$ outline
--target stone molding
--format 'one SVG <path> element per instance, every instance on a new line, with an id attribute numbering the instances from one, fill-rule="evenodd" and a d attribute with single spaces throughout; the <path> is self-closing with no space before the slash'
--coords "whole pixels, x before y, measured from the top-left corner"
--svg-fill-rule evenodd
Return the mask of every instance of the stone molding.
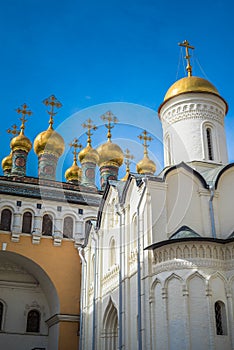
<path id="1" fill-rule="evenodd" d="M 170 124 L 183 120 L 194 119 L 198 119 L 209 120 L 217 122 L 223 126 L 224 124 L 224 114 L 221 108 L 219 108 L 216 106 L 210 105 L 206 103 L 184 103 L 177 107 L 170 107 L 166 112 L 162 114 L 162 120 L 167 122 Z"/>
<path id="2" fill-rule="evenodd" d="M 80 316 L 79 315 L 63 314 L 55 314 L 47 320 L 46 321 L 47 324 L 49 328 L 56 324 L 57 324 L 61 322 L 79 322 L 80 318 Z"/>
<path id="3" fill-rule="evenodd" d="M 198 243 L 190 242 L 177 242 L 177 243 L 166 246 L 161 247 L 154 250 L 154 272 L 157 273 L 165 271 L 180 269 L 193 269 L 199 267 L 212 268 L 228 270 L 234 268 L 234 243 L 231 243 L 224 246 L 224 245 L 217 243 L 207 242 L 196 242 Z"/>

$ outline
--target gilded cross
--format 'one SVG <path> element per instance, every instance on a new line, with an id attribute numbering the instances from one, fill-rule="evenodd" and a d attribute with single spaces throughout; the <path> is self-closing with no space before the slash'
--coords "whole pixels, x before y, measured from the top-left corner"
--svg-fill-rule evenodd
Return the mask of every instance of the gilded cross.
<path id="1" fill-rule="evenodd" d="M 192 67 L 190 61 L 191 55 L 190 57 L 189 50 L 190 49 L 194 50 L 196 48 L 192 46 L 191 46 L 187 40 L 182 41 L 184 42 L 178 44 L 179 46 L 184 47 L 185 47 L 186 54 L 185 58 L 187 61 L 187 65 L 186 69 L 188 73 L 189 78 L 191 75 L 192 77 Z"/>
<path id="2" fill-rule="evenodd" d="M 25 128 L 25 122 L 27 121 L 26 116 L 30 116 L 32 115 L 32 111 L 28 110 L 28 106 L 24 103 L 22 106 L 22 108 L 18 107 L 16 110 L 16 111 L 18 114 L 22 114 L 22 117 L 20 119 L 22 123 L 20 127 L 21 131 L 21 133 L 23 133 Z"/>
<path id="3" fill-rule="evenodd" d="M 74 163 L 77 164 L 77 156 L 78 152 L 77 149 L 81 149 L 82 147 L 82 145 L 80 144 L 78 139 L 76 138 L 74 138 L 73 142 L 69 143 L 69 145 L 72 149 L 73 146 L 74 149 L 72 153 L 73 153 L 74 157 L 73 160 L 74 158 Z"/>
<path id="4" fill-rule="evenodd" d="M 101 118 L 103 121 L 107 121 L 109 123 L 105 124 L 105 125 L 108 130 L 108 134 L 107 135 L 108 141 L 111 141 L 111 130 L 118 121 L 117 117 L 115 116 L 114 115 L 111 111 L 107 111 L 104 115 L 101 116 Z"/>
<path id="5" fill-rule="evenodd" d="M 141 140 L 143 140 L 144 154 L 144 156 L 148 157 L 148 149 L 147 149 L 149 146 L 149 144 L 147 144 L 147 141 L 151 142 L 154 139 L 150 136 L 148 136 L 149 134 L 145 129 L 139 136 L 138 134 L 138 138 Z"/>
<path id="6" fill-rule="evenodd" d="M 62 106 L 61 102 L 53 95 L 51 95 L 51 96 L 44 100 L 43 102 L 45 105 L 50 107 L 50 109 L 51 110 L 47 111 L 50 116 L 50 118 L 49 122 L 50 128 L 52 128 L 54 121 L 54 116 L 58 113 L 53 110 L 56 108 L 61 108 Z"/>
<path id="7" fill-rule="evenodd" d="M 126 172 L 129 172 L 130 170 L 130 164 L 132 163 L 129 161 L 134 159 L 134 156 L 130 153 L 129 149 L 126 149 L 124 155 L 126 168 Z"/>
<path id="8" fill-rule="evenodd" d="M 95 130 L 93 131 L 97 130 L 97 126 L 93 124 L 93 122 L 90 118 L 88 119 L 87 119 L 86 123 L 84 123 L 83 122 L 82 127 L 88 129 L 88 131 L 86 133 L 88 137 L 87 141 L 88 145 L 92 146 L 91 145 L 91 137 L 93 134 L 92 135 L 91 130 Z"/>
<path id="9" fill-rule="evenodd" d="M 17 125 L 15 124 L 13 125 L 11 126 L 13 127 L 6 129 L 8 130 L 6 130 L 8 134 L 12 134 L 13 136 L 11 137 L 16 137 L 14 136 L 19 135 L 20 131 L 18 129 Z"/>

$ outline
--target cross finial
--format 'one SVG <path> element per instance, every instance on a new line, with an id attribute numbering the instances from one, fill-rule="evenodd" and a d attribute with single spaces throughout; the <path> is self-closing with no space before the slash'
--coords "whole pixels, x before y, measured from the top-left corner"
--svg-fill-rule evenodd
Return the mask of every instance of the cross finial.
<path id="1" fill-rule="evenodd" d="M 103 121 L 107 121 L 109 123 L 105 124 L 105 125 L 108 130 L 107 137 L 109 142 L 110 140 L 111 142 L 111 136 L 112 138 L 111 131 L 111 130 L 118 121 L 117 117 L 115 116 L 114 115 L 111 111 L 107 111 L 106 113 L 101 116 L 101 118 Z"/>
<path id="2" fill-rule="evenodd" d="M 13 136 L 11 137 L 16 137 L 14 136 L 19 135 L 20 131 L 18 129 L 17 125 L 15 124 L 13 125 L 11 126 L 13 127 L 6 129 L 8 130 L 6 130 L 8 134 L 12 134 Z"/>
<path id="3" fill-rule="evenodd" d="M 129 172 L 130 170 L 130 166 L 131 162 L 132 161 L 129 161 L 134 159 L 134 156 L 131 154 L 129 149 L 126 149 L 124 155 L 126 168 L 126 172 Z"/>
<path id="4" fill-rule="evenodd" d="M 80 144 L 78 139 L 76 138 L 74 138 L 73 142 L 69 143 L 69 145 L 72 149 L 72 147 L 74 148 L 73 153 L 72 151 L 74 158 L 73 156 L 74 164 L 77 165 L 77 156 L 78 152 L 77 149 L 81 149 L 82 147 L 82 145 Z"/>
<path id="5" fill-rule="evenodd" d="M 191 56 L 189 54 L 189 49 L 196 49 L 192 46 L 191 46 L 187 40 L 182 41 L 184 42 L 177 44 L 180 46 L 185 47 L 185 49 L 186 53 L 185 58 L 187 61 L 187 65 L 186 69 L 188 73 L 189 78 L 191 75 L 192 77 L 192 67 L 190 61 Z"/>
<path id="6" fill-rule="evenodd" d="M 53 95 L 51 95 L 51 96 L 44 100 L 43 102 L 46 106 L 50 106 L 51 109 L 48 111 L 47 111 L 50 116 L 49 123 L 49 128 L 52 128 L 54 121 L 54 117 L 57 113 L 58 112 L 54 112 L 54 108 L 61 108 L 62 106 L 61 102 Z"/>
<path id="7" fill-rule="evenodd" d="M 145 129 L 139 136 L 138 134 L 138 138 L 141 140 L 143 140 L 144 154 L 145 157 L 148 157 L 148 150 L 149 144 L 147 144 L 147 141 L 151 142 L 154 139 L 150 136 L 148 136 L 149 134 Z"/>
<path id="8" fill-rule="evenodd" d="M 92 135 L 91 130 L 97 130 L 97 126 L 93 124 L 93 122 L 90 118 L 88 119 L 87 119 L 86 123 L 84 123 L 83 122 L 82 127 L 88 129 L 88 132 L 87 130 L 86 134 L 88 137 L 87 142 L 90 147 L 91 145 L 91 137 L 93 134 Z"/>
<path id="9" fill-rule="evenodd" d="M 22 108 L 18 107 L 16 110 L 16 111 L 18 114 L 22 114 L 22 117 L 20 118 L 21 122 L 21 126 L 20 127 L 21 131 L 20 131 L 23 135 L 25 127 L 26 120 L 27 122 L 26 116 L 30 116 L 32 115 L 32 111 L 28 110 L 28 106 L 24 103 L 22 106 Z"/>

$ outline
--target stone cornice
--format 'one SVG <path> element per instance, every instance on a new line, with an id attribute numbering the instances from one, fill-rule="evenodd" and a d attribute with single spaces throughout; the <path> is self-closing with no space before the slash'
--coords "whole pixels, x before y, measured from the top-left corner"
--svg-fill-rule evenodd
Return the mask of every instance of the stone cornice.
<path id="1" fill-rule="evenodd" d="M 63 322 L 75 322 L 75 323 L 79 322 L 80 318 L 80 316 L 79 315 L 63 314 L 55 314 L 47 320 L 46 321 L 46 322 L 49 328 L 50 327 L 58 323 Z"/>

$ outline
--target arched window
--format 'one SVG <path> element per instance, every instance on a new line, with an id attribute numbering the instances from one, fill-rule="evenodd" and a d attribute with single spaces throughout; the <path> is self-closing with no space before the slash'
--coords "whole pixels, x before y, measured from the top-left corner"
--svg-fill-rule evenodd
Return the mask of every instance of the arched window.
<path id="1" fill-rule="evenodd" d="M 4 306 L 2 302 L 0 302 L 0 332 L 2 330 L 3 320 L 3 318 Z"/>
<path id="2" fill-rule="evenodd" d="M 7 209 L 3 209 L 1 213 L 1 222 L 0 226 L 1 230 L 8 231 L 10 231 L 11 228 L 12 214 L 11 210 Z"/>
<path id="3" fill-rule="evenodd" d="M 63 229 L 63 236 L 67 238 L 72 238 L 73 236 L 73 218 L 68 216 L 64 218 Z"/>
<path id="4" fill-rule="evenodd" d="M 215 304 L 215 312 L 216 330 L 216 334 L 219 335 L 227 335 L 227 326 L 226 315 L 225 304 L 221 301 L 217 301 Z"/>
<path id="5" fill-rule="evenodd" d="M 108 304 L 104 314 L 103 325 L 104 346 L 104 350 L 116 350 L 118 347 L 118 315 L 117 310 L 112 301 L 111 299 Z"/>
<path id="6" fill-rule="evenodd" d="M 39 311 L 34 309 L 29 311 L 27 317 L 27 323 L 26 332 L 30 332 L 39 333 L 40 331 L 40 313 Z"/>
<path id="7" fill-rule="evenodd" d="M 212 139 L 212 132 L 211 128 L 207 127 L 209 128 L 206 128 L 206 139 L 207 143 L 208 159 L 210 160 L 214 160 L 213 148 Z"/>
<path id="8" fill-rule="evenodd" d="M 31 233 L 32 229 L 32 214 L 30 212 L 26 212 L 23 214 L 22 231 L 24 233 Z"/>
<path id="9" fill-rule="evenodd" d="M 51 236 L 52 235 L 53 223 L 53 219 L 51 215 L 47 214 L 46 213 L 43 217 L 42 228 L 42 234 L 45 235 Z"/>

